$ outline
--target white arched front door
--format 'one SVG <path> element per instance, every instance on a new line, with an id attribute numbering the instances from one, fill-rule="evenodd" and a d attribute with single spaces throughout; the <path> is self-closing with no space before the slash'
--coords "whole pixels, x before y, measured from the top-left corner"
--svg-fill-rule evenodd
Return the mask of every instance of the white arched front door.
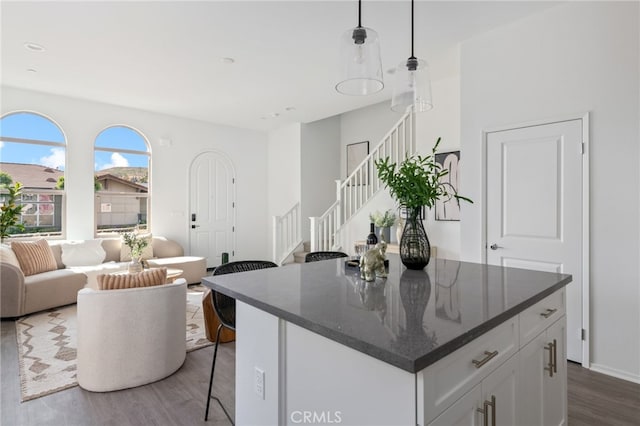
<path id="1" fill-rule="evenodd" d="M 222 253 L 227 252 L 232 261 L 235 248 L 235 240 L 234 236 L 235 228 L 235 176 L 232 164 L 225 155 L 215 152 L 205 152 L 198 155 L 191 164 L 189 181 L 190 189 L 190 210 L 189 215 L 190 237 L 190 254 L 207 258 L 207 267 L 214 267 L 221 264 Z"/>

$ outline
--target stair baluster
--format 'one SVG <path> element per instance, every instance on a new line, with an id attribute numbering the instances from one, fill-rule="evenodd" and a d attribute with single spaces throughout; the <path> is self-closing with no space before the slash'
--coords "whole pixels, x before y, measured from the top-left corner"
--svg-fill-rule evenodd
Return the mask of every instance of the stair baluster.
<path id="1" fill-rule="evenodd" d="M 343 182 L 337 181 L 337 199 L 321 217 L 310 217 L 311 225 L 311 251 L 326 251 L 337 250 L 341 248 L 341 237 L 340 232 L 343 226 L 384 186 L 376 174 L 375 161 L 383 158 L 390 157 L 392 162 L 397 162 L 414 154 L 416 149 L 414 114 L 406 113 L 386 135 L 381 141 L 358 166 Z"/>
<path id="2" fill-rule="evenodd" d="M 296 203 L 291 209 L 281 216 L 273 216 L 273 261 L 280 265 L 285 261 L 302 242 L 300 203 Z"/>

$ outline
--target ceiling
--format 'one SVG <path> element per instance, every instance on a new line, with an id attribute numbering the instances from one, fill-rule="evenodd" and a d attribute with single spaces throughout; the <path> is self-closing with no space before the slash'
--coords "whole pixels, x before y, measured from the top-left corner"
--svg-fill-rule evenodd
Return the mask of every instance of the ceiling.
<path id="1" fill-rule="evenodd" d="M 385 72 L 385 90 L 366 97 L 340 95 L 334 88 L 338 78 L 339 37 L 357 24 L 357 1 L 235 1 L 51 2 L 1 1 L 1 80 L 3 85 L 45 92 L 245 128 L 269 130 L 290 122 L 310 122 L 390 99 L 392 76 Z M 457 73 L 457 46 L 462 40 L 555 5 L 559 2 L 526 1 L 441 1 L 417 1 L 415 5 L 415 55 L 430 62 L 433 81 Z M 410 55 L 410 4 L 409 0 L 371 1 L 362 3 L 362 24 L 378 31 L 381 42 L 383 69 L 390 70 Z M 25 48 L 25 43 L 36 43 L 46 50 L 39 52 Z M 224 63 L 222 58 L 234 58 L 234 64 Z"/>

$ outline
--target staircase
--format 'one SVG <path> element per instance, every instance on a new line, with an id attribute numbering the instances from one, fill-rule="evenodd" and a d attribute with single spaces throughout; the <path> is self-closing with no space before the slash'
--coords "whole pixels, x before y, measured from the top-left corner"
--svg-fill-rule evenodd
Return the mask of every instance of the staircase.
<path id="1" fill-rule="evenodd" d="M 365 204 L 379 192 L 384 186 L 378 177 L 375 165 L 375 161 L 389 157 L 391 162 L 400 162 L 414 154 L 416 150 L 414 114 L 408 112 L 400 119 L 350 175 L 344 181 L 336 180 L 336 200 L 320 217 L 310 217 L 311 226 L 310 241 L 303 244 L 301 234 L 300 204 L 298 203 L 283 215 L 273 217 L 273 261 L 280 265 L 288 263 L 292 256 L 296 262 L 303 263 L 305 254 L 311 251 L 325 251 L 340 250 L 343 245 L 341 236 L 341 232 L 353 216 L 361 210 Z M 302 246 L 302 251 L 296 251 Z"/>
<path id="2" fill-rule="evenodd" d="M 305 263 L 305 259 L 306 255 L 307 254 L 311 251 L 310 247 L 310 243 L 309 241 L 305 241 L 302 246 L 302 250 L 300 251 L 295 251 L 293 254 L 293 258 L 295 263 Z"/>
<path id="3" fill-rule="evenodd" d="M 342 246 L 341 231 L 353 216 L 375 195 L 384 187 L 377 174 L 375 161 L 389 157 L 391 162 L 395 163 L 400 162 L 414 154 L 416 150 L 414 114 L 409 112 L 404 115 L 373 149 L 369 154 L 343 182 L 336 180 L 336 202 L 332 204 L 324 214 L 319 217 L 310 217 L 311 225 L 311 232 L 310 251 L 316 251 L 339 250 Z"/>
<path id="4" fill-rule="evenodd" d="M 302 243 L 301 222 L 301 216 L 300 203 L 296 203 L 291 209 L 281 216 L 274 216 L 272 229 L 273 231 L 273 261 L 279 265 L 284 264 L 287 260 Z"/>

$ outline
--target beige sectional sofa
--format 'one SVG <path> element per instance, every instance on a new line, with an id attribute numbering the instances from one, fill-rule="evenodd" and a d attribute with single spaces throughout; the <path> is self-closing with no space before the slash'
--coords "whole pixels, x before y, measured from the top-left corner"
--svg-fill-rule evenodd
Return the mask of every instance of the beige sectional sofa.
<path id="1" fill-rule="evenodd" d="M 70 242 L 57 240 L 48 241 L 57 264 L 57 269 L 25 276 L 16 255 L 9 245 L 3 244 L 0 248 L 0 318 L 15 317 L 59 306 L 76 303 L 78 291 L 85 287 L 94 287 L 96 276 L 102 273 L 109 273 L 126 270 L 129 262 L 121 262 L 121 238 L 106 238 L 99 241 L 106 254 L 103 263 L 97 265 L 66 267 L 62 259 L 62 245 Z M 188 284 L 199 283 L 206 274 L 206 261 L 203 257 L 185 256 L 182 246 L 176 242 L 166 238 L 153 236 L 153 258 L 148 260 L 149 267 L 163 267 L 179 269 L 183 271 L 181 278 L 185 278 Z"/>

